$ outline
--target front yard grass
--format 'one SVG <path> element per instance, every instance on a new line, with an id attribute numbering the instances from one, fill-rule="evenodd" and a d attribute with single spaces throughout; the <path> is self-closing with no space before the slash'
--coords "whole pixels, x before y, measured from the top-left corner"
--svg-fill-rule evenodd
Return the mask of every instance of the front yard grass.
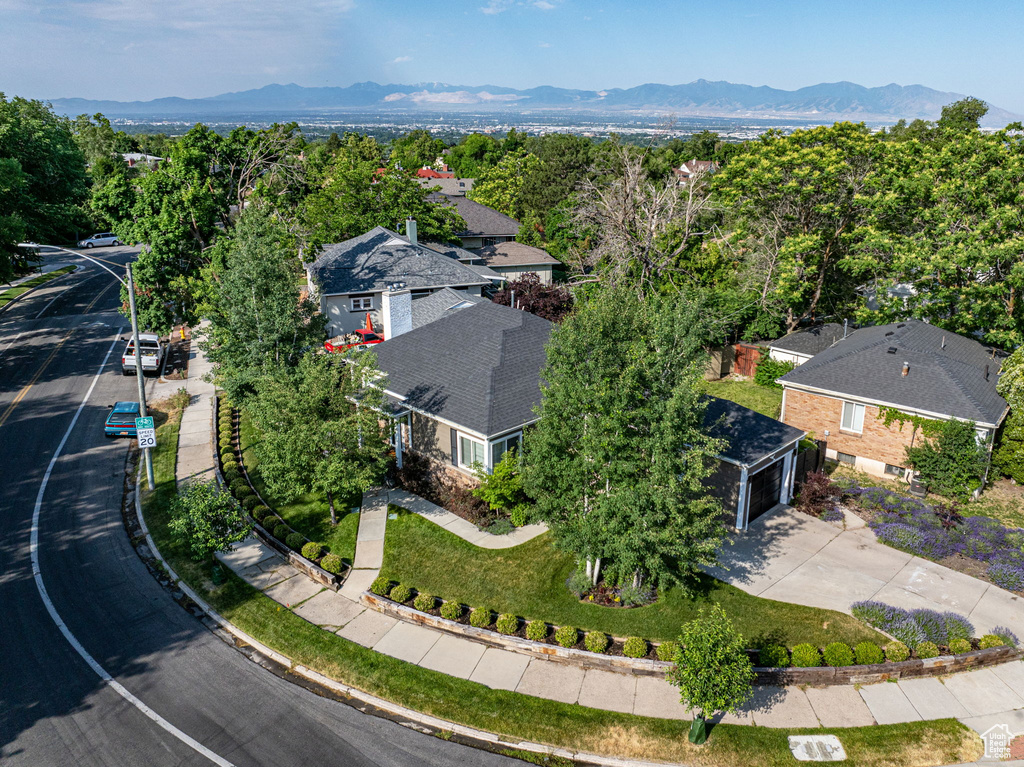
<path id="1" fill-rule="evenodd" d="M 288 525 L 311 540 L 321 543 L 327 550 L 340 556 L 349 565 L 353 564 L 355 550 L 361 497 L 342 498 L 335 501 L 339 520 L 337 525 L 331 525 L 329 508 L 325 499 L 315 494 L 304 494 L 289 500 L 282 500 L 269 493 L 259 473 L 259 463 L 253 448 L 260 435 L 249 419 L 243 414 L 240 420 L 240 442 L 242 447 L 244 463 L 253 484 L 259 493 Z M 358 511 L 351 512 L 352 507 Z"/>
<path id="2" fill-rule="evenodd" d="M 706 392 L 712 396 L 731 401 L 772 418 L 778 418 L 781 412 L 782 396 L 782 390 L 760 386 L 754 383 L 752 379 L 727 377 L 722 379 L 705 382 Z"/>
<path id="3" fill-rule="evenodd" d="M 590 630 L 599 630 L 620 637 L 635 635 L 654 640 L 675 640 L 683 623 L 696 617 L 700 607 L 709 602 L 720 603 L 739 631 L 750 641 L 767 631 L 778 632 L 789 646 L 806 641 L 822 647 L 836 640 L 853 645 L 861 641 L 887 642 L 881 635 L 850 616 L 837 612 L 759 598 L 706 575 L 701 577 L 693 595 L 678 587 L 667 590 L 655 604 L 629 609 L 611 608 L 580 602 L 564 585 L 576 566 L 573 557 L 552 547 L 550 533 L 509 549 L 490 550 L 479 548 L 417 515 L 401 510 L 387 525 L 384 560 L 381 574 L 424 592 L 470 605 Z"/>
<path id="4" fill-rule="evenodd" d="M 55 279 L 74 270 L 75 266 L 68 266 L 39 275 L 16 286 L 0 292 L 0 309 L 21 295 L 38 286 Z"/>
<path id="5" fill-rule="evenodd" d="M 159 429 L 154 464 L 157 490 L 142 499 L 147 523 L 158 549 L 178 575 L 218 612 L 250 636 L 307 667 L 340 682 L 429 715 L 517 739 L 631 759 L 651 759 L 682 762 L 699 767 L 743 767 L 754 764 L 772 767 L 794 764 L 787 742 L 788 735 L 834 733 L 842 740 L 850 767 L 916 767 L 973 761 L 981 755 L 981 742 L 975 733 L 954 719 L 845 729 L 780 729 L 718 724 L 706 745 L 698 747 L 687 743 L 688 721 L 649 718 L 561 703 L 490 688 L 413 665 L 372 651 L 313 625 L 280 606 L 229 571 L 225 584 L 215 588 L 211 581 L 211 562 L 196 563 L 189 558 L 187 548 L 173 539 L 167 530 L 169 504 L 175 493 L 174 470 L 181 412 L 171 411 Z"/>

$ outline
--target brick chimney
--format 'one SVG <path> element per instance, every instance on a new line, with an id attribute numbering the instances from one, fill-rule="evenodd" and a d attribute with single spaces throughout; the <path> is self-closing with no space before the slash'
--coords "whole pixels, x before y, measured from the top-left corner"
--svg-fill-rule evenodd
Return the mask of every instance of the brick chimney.
<path id="1" fill-rule="evenodd" d="M 383 334 L 385 341 L 412 330 L 412 302 L 410 290 L 406 289 L 404 283 L 396 283 L 382 293 L 382 300 L 381 313 L 383 329 Z"/>

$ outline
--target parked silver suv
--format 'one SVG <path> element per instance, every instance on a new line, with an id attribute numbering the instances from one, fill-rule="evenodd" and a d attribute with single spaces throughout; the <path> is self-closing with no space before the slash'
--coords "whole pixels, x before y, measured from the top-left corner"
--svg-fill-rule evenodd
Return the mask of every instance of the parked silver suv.
<path id="1" fill-rule="evenodd" d="M 106 246 L 117 246 L 122 244 L 114 233 L 97 233 L 86 239 L 78 242 L 78 247 L 87 249 L 95 247 Z"/>

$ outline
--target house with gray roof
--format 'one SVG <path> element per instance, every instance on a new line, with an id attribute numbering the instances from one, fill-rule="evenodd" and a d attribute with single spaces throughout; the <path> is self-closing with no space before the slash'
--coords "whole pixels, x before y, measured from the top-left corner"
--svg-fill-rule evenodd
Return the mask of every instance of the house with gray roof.
<path id="1" fill-rule="evenodd" d="M 795 365 L 801 365 L 841 340 L 848 334 L 848 330 L 840 323 L 826 323 L 817 326 L 800 329 L 792 332 L 781 338 L 771 342 L 768 346 L 770 358 L 782 362 L 791 362 Z"/>
<path id="2" fill-rule="evenodd" d="M 484 288 L 494 284 L 494 278 L 457 260 L 418 243 L 415 232 L 415 222 L 407 222 L 410 237 L 403 236 L 383 227 L 377 227 L 367 233 L 343 242 L 324 246 L 318 258 L 306 266 L 307 278 L 313 292 L 319 299 L 321 312 L 328 317 L 328 336 L 344 335 L 364 326 L 368 312 L 374 325 L 384 325 L 383 294 L 396 284 L 409 291 L 413 300 L 448 287 L 479 296 Z"/>
<path id="3" fill-rule="evenodd" d="M 518 236 L 520 223 L 510 217 L 461 195 L 448 195 L 438 192 L 429 196 L 431 201 L 453 206 L 466 223 L 466 229 L 458 234 L 464 248 L 472 250 L 486 246 L 513 240 Z"/>
<path id="4" fill-rule="evenodd" d="M 443 194 L 450 196 L 465 196 L 473 187 L 475 179 L 471 178 L 456 178 L 417 178 L 418 182 L 423 186 L 431 189 L 436 188 Z"/>
<path id="5" fill-rule="evenodd" d="M 929 419 L 974 422 L 979 440 L 991 442 L 1007 413 L 1008 405 L 995 390 L 1003 354 L 976 341 L 914 319 L 903 322 L 862 328 L 778 379 L 783 388 L 782 421 L 828 441 L 827 456 L 878 476 L 907 476 L 905 447 L 920 443 L 921 434 L 908 423 L 902 426 L 897 421 L 885 426 L 886 410 Z"/>
<path id="6" fill-rule="evenodd" d="M 559 261 L 542 249 L 515 241 L 507 241 L 483 247 L 476 251 L 482 263 L 491 270 L 510 281 L 516 280 L 529 273 L 536 274 L 542 284 L 550 284 L 553 280 L 553 269 L 560 265 Z"/>

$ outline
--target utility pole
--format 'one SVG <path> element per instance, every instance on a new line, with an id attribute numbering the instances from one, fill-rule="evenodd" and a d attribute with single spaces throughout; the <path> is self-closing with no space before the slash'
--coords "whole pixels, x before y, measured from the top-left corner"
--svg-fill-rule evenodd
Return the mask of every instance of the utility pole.
<path id="1" fill-rule="evenodd" d="M 135 357 L 136 377 L 137 381 L 140 407 L 140 417 L 148 417 L 145 394 L 145 383 L 143 373 L 141 348 L 140 343 L 133 277 L 130 262 L 126 266 L 127 281 L 126 286 L 128 292 Z M 151 453 L 151 448 L 143 448 L 148 483 L 150 490 L 155 490 L 155 481 Z"/>

